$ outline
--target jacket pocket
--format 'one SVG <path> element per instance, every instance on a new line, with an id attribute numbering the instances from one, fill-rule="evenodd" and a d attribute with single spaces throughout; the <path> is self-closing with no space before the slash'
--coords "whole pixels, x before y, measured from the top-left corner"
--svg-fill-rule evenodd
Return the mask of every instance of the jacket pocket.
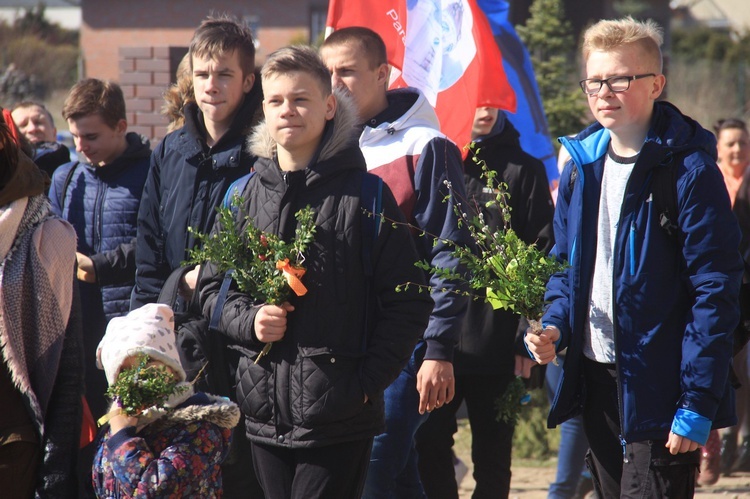
<path id="1" fill-rule="evenodd" d="M 272 383 L 271 378 L 273 374 L 271 364 L 267 362 L 253 363 L 259 352 L 235 345 L 228 347 L 241 353 L 236 374 L 236 392 L 237 402 L 241 408 L 243 414 L 262 422 L 269 422 L 272 418 Z"/>
<path id="2" fill-rule="evenodd" d="M 308 348 L 300 347 L 299 360 L 293 371 L 291 393 L 293 402 L 292 409 L 294 421 L 300 422 L 306 426 L 337 422 L 349 419 L 360 413 L 364 408 L 364 392 L 360 381 L 359 370 L 361 354 L 338 353 L 326 348 Z"/>

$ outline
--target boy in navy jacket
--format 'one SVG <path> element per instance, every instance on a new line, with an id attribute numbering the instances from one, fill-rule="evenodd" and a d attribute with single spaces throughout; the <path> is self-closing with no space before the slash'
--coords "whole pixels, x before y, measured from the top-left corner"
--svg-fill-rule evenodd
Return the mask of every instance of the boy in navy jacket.
<path id="1" fill-rule="evenodd" d="M 125 101 L 120 87 L 116 83 L 88 78 L 74 85 L 64 103 L 63 111 L 81 159 L 58 168 L 53 175 L 49 195 L 53 211 L 74 226 L 78 237 L 77 253 L 79 285 L 83 315 L 86 319 L 84 349 L 86 366 L 86 395 L 95 420 L 106 412 L 107 402 L 104 396 L 107 384 L 103 375 L 94 368 L 95 351 L 109 320 L 127 313 L 135 272 L 134 248 L 131 243 L 136 234 L 136 221 L 142 193 L 149 167 L 150 147 L 147 139 L 127 130 Z"/>

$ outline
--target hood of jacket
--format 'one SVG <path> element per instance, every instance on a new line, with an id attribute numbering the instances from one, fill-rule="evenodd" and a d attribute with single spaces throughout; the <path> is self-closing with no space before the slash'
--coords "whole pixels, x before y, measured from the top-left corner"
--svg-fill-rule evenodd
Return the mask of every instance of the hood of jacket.
<path id="1" fill-rule="evenodd" d="M 189 424 L 194 422 L 205 421 L 212 423 L 221 428 L 234 428 L 239 423 L 240 411 L 238 405 L 227 398 L 198 392 L 172 411 L 168 412 L 165 416 L 148 425 L 155 431 L 177 425 Z"/>
<path id="2" fill-rule="evenodd" d="M 326 175 L 331 168 L 340 169 L 350 167 L 364 168 L 364 160 L 359 152 L 360 161 L 329 161 L 335 158 L 339 158 L 343 155 L 351 155 L 355 150 L 359 151 L 357 142 L 358 138 L 358 118 L 352 98 L 340 90 L 334 89 L 333 94 L 338 102 L 335 117 L 326 124 L 320 144 L 307 169 L 311 174 Z M 267 123 L 264 119 L 254 130 L 247 140 L 246 148 L 250 153 L 267 160 L 275 160 L 277 144 L 271 136 Z M 264 165 L 268 165 L 269 161 L 260 161 L 256 166 L 256 170 L 263 175 Z"/>
<path id="3" fill-rule="evenodd" d="M 696 121 L 680 112 L 674 105 L 665 101 L 654 102 L 654 111 L 650 128 L 642 149 L 661 149 L 665 155 L 683 154 L 692 151 L 701 151 L 706 153 L 715 161 L 717 157 L 716 139 L 714 135 L 699 125 Z M 598 123 L 594 123 L 579 134 L 573 138 L 561 137 L 557 139 L 570 153 L 573 160 L 578 166 L 592 163 L 605 155 L 610 142 L 610 132 Z"/>
<path id="4" fill-rule="evenodd" d="M 520 141 L 520 134 L 510 121 L 501 111 L 498 115 L 498 119 L 488 134 L 478 137 L 472 141 L 476 143 L 477 147 L 481 147 L 484 145 L 494 145 L 521 148 Z"/>
<path id="5" fill-rule="evenodd" d="M 388 133 L 392 134 L 396 131 L 400 131 L 406 128 L 422 126 L 438 130 L 440 130 L 440 124 L 434 109 L 422 92 L 415 88 L 407 87 L 388 91 L 387 96 L 389 104 L 389 113 L 400 114 L 400 116 L 389 123 L 385 122 L 376 127 L 377 130 L 383 129 Z"/>
<path id="6" fill-rule="evenodd" d="M 33 159 L 36 164 L 51 177 L 57 167 L 70 162 L 70 151 L 64 144 L 57 142 L 43 142 L 35 145 Z"/>

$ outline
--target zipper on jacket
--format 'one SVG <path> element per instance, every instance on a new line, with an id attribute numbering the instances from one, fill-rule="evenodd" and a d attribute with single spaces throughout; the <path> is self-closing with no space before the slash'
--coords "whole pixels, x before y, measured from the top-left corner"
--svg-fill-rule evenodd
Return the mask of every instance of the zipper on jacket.
<path id="1" fill-rule="evenodd" d="M 92 254 L 99 253 L 102 251 L 103 219 L 101 211 L 104 203 L 104 198 L 106 195 L 106 189 L 100 181 L 97 185 L 97 191 L 95 199 L 93 215 L 94 224 L 93 225 Z"/>
<path id="2" fill-rule="evenodd" d="M 635 275 L 636 259 L 635 255 L 636 239 L 637 230 L 635 222 L 631 222 L 630 232 L 629 237 L 629 262 L 630 266 L 629 273 L 631 276 Z"/>
<path id="3" fill-rule="evenodd" d="M 629 462 L 626 452 L 626 441 L 624 437 L 624 409 L 621 374 L 620 364 L 621 352 L 618 337 L 619 330 L 617 316 L 617 281 L 616 277 L 619 264 L 618 252 L 615 250 L 613 255 L 612 276 L 612 315 L 613 339 L 615 350 L 615 367 L 617 399 L 619 420 L 619 426 L 620 432 L 618 436 L 622 447 L 623 457 L 623 463 Z M 634 261 L 634 239 L 635 221 L 631 222 L 629 238 L 632 246 L 630 252 L 633 263 Z M 618 236 L 624 220 L 622 211 L 624 204 L 624 200 L 621 209 L 615 235 L 615 241 L 619 240 Z M 631 186 L 631 178 L 629 178 L 626 184 L 624 199 L 626 198 Z"/>
<path id="4" fill-rule="evenodd" d="M 613 339 L 615 347 L 615 366 L 617 399 L 619 420 L 619 426 L 620 432 L 618 436 L 622 447 L 623 457 L 623 463 L 627 464 L 629 460 L 626 453 L 626 441 L 623 435 L 624 434 L 623 427 L 624 416 L 622 388 L 620 364 L 620 348 L 618 340 L 617 316 L 615 296 L 616 298 L 615 285 L 615 280 L 613 274 L 613 288 L 612 292 L 613 304 Z"/>

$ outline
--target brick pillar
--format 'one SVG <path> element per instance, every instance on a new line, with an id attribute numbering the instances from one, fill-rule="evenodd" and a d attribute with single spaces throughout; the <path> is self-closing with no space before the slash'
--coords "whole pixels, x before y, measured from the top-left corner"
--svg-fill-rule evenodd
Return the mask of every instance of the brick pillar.
<path id="1" fill-rule="evenodd" d="M 150 139 L 153 147 L 166 133 L 167 119 L 159 113 L 163 103 L 163 95 L 173 78 L 170 71 L 170 47 L 119 47 L 119 82 L 122 88 L 126 103 L 128 130 L 144 135 Z"/>

